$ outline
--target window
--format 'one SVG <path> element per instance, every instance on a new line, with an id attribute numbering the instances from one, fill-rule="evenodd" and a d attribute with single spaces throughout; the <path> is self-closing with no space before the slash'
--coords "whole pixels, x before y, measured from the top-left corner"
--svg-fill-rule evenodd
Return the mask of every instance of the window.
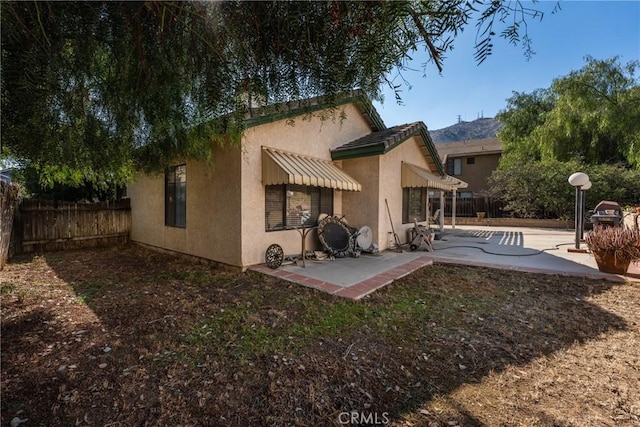
<path id="1" fill-rule="evenodd" d="M 186 165 L 180 165 L 168 169 L 165 174 L 165 226 L 186 227 Z"/>
<path id="2" fill-rule="evenodd" d="M 453 176 L 462 174 L 462 160 L 461 158 L 457 158 L 455 159 L 447 159 L 446 166 L 446 170 L 447 174 Z"/>
<path id="3" fill-rule="evenodd" d="M 418 221 L 426 221 L 426 208 L 427 188 L 414 188 L 410 187 L 408 188 L 403 188 L 403 205 L 402 216 L 403 214 L 402 223 L 413 223 L 414 218 Z"/>
<path id="4" fill-rule="evenodd" d="M 325 213 L 333 216 L 333 190 L 328 188 L 313 187 L 298 185 L 267 185 L 265 189 L 265 231 L 282 230 L 286 228 L 317 225 L 317 219 L 320 213 Z"/>
<path id="5" fill-rule="evenodd" d="M 473 192 L 469 191 L 461 191 L 457 193 L 459 199 L 472 199 L 473 197 Z"/>
<path id="6" fill-rule="evenodd" d="M 475 157 L 467 157 L 466 162 L 467 165 L 471 165 L 475 164 Z"/>

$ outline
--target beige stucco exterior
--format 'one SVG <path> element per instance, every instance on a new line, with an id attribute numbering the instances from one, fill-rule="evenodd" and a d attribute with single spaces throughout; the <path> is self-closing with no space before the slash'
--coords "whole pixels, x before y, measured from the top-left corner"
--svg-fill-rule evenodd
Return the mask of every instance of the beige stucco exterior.
<path id="1" fill-rule="evenodd" d="M 216 149 L 214 153 L 215 163 L 210 166 L 204 162 L 190 161 L 186 163 L 187 176 L 186 205 L 186 227 L 182 228 L 165 226 L 164 185 L 164 178 L 163 174 L 151 175 L 139 174 L 134 182 L 127 186 L 128 196 L 131 200 L 132 218 L 132 226 L 131 237 L 132 241 L 216 261 L 227 264 L 236 265 L 241 255 L 241 243 L 238 238 L 241 231 L 241 225 L 238 219 L 241 208 L 240 202 L 241 182 L 237 178 L 240 174 L 240 149 Z"/>
<path id="2" fill-rule="evenodd" d="M 429 166 L 420 148 L 424 144 L 420 136 L 413 136 L 384 154 L 376 156 L 353 159 L 343 161 L 344 170 L 362 183 L 364 189 L 364 184 L 354 172 L 352 175 L 352 167 L 373 171 L 368 181 L 376 181 L 369 184 L 377 190 L 365 191 L 360 194 L 348 194 L 344 196 L 345 209 L 349 205 L 350 218 L 354 218 L 354 223 L 365 224 L 371 227 L 374 233 L 374 240 L 383 251 L 394 245 L 391 223 L 385 202 L 387 200 L 394 229 L 402 243 L 407 243 L 406 230 L 412 228 L 414 224 L 402 224 L 402 194 L 401 177 L 402 161 L 409 162 L 428 170 Z M 359 215 L 363 215 L 363 222 L 355 221 Z"/>
<path id="3" fill-rule="evenodd" d="M 280 244 L 286 254 L 295 254 L 301 251 L 301 236 L 297 230 L 265 231 L 265 186 L 262 180 L 262 146 L 331 161 L 331 149 L 370 134 L 372 130 L 369 123 L 356 106 L 349 104 L 340 107 L 347 117 L 341 120 L 337 111 L 334 120 L 321 120 L 317 115 L 311 118 L 298 117 L 292 125 L 285 119 L 251 127 L 244 134 L 241 147 L 217 147 L 214 152 L 214 161 L 211 165 L 196 161 L 187 162 L 186 201 L 186 228 L 164 226 L 164 175 L 140 175 L 127 187 L 132 207 L 132 241 L 155 247 L 195 256 L 243 268 L 264 262 L 265 249 L 272 243 Z M 361 184 L 362 192 L 334 190 L 334 215 L 344 215 L 351 226 L 368 225 L 374 232 L 373 240 L 383 250 L 388 248 L 391 227 L 385 204 L 387 198 L 396 230 L 402 242 L 406 241 L 406 230 L 414 224 L 402 224 L 401 162 L 405 160 L 429 170 L 428 164 L 419 147 L 425 143 L 415 135 L 384 154 L 332 162 Z M 313 231 L 306 239 L 307 249 L 321 249 L 317 236 Z"/>
<path id="4" fill-rule="evenodd" d="M 287 255 L 301 252 L 301 237 L 297 230 L 286 230 L 265 232 L 265 189 L 262 182 L 261 147 L 265 146 L 321 159 L 331 160 L 330 150 L 347 142 L 369 134 L 372 130 L 354 105 L 348 104 L 343 107 L 346 119 L 340 120 L 336 111 L 335 120 L 321 120 L 317 116 L 310 119 L 297 118 L 293 126 L 282 120 L 262 125 L 249 129 L 244 136 L 241 163 L 241 172 L 242 190 L 241 197 L 243 229 L 241 234 L 242 250 L 242 265 L 247 266 L 264 262 L 265 249 L 272 243 L 278 243 Z M 334 214 L 343 214 L 342 196 L 351 192 L 334 190 Z M 311 232 L 306 242 L 310 249 L 321 249 L 317 237 Z M 340 161 L 335 163 L 340 167 Z"/>
<path id="5" fill-rule="evenodd" d="M 249 128 L 244 135 L 241 147 L 215 148 L 213 164 L 195 161 L 187 161 L 187 185 L 186 228 L 164 226 L 164 176 L 139 174 L 127 189 L 132 204 L 132 241 L 155 247 L 208 259 L 235 266 L 244 267 L 264 262 L 265 249 L 272 243 L 279 243 L 287 254 L 300 253 L 302 239 L 296 230 L 266 232 L 264 212 L 265 202 L 265 192 L 261 174 L 261 147 L 266 146 L 331 161 L 330 149 L 370 133 L 371 129 L 357 108 L 350 103 L 341 108 L 348 118 L 340 120 L 338 111 L 335 115 L 335 120 L 316 117 L 309 119 L 297 118 L 292 126 L 286 119 Z M 342 214 L 342 195 L 347 191 L 334 191 L 334 213 Z M 309 249 L 319 248 L 317 237 L 310 235 L 307 240 Z"/>

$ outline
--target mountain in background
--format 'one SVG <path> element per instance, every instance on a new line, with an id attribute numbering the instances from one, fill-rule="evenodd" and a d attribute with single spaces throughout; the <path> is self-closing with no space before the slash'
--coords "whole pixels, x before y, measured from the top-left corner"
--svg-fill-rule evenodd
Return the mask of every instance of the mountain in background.
<path id="1" fill-rule="evenodd" d="M 503 125 L 493 118 L 480 118 L 470 122 L 463 121 L 448 127 L 430 131 L 431 136 L 435 144 L 442 143 L 471 140 L 478 140 L 488 138 L 494 138 Z"/>

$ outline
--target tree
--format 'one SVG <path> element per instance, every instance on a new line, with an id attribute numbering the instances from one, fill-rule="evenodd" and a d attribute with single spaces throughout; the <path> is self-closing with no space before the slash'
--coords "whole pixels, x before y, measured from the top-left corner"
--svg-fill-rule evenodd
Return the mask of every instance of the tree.
<path id="1" fill-rule="evenodd" d="M 505 163 L 521 158 L 569 160 L 578 158 L 589 164 L 622 163 L 638 167 L 640 163 L 640 79 L 637 72 L 640 63 L 634 60 L 623 66 L 616 57 L 601 61 L 587 56 L 585 67 L 553 81 L 551 88 L 535 91 L 531 94 L 516 94 L 508 100 L 507 109 L 499 113 L 497 119 L 505 124 L 499 136 L 505 147 Z"/>
<path id="2" fill-rule="evenodd" d="M 130 178 L 134 169 L 160 170 L 176 157 L 211 159 L 212 144 L 238 143 L 242 130 L 246 96 L 257 97 L 270 103 L 324 95 L 330 104 L 340 92 L 358 87 L 373 99 L 380 99 L 380 89 L 391 69 L 404 70 L 412 53 L 424 47 L 439 71 L 456 35 L 477 16 L 477 59 L 480 63 L 491 53 L 493 37 L 502 25 L 502 36 L 531 52 L 525 22 L 529 18 L 540 18 L 542 13 L 516 2 L 450 0 L 430 1 L 408 1 L 342 2 L 338 1 L 125 2 L 100 1 L 90 2 L 2 2 L 2 111 L 1 130 L 5 147 L 13 158 L 36 169 L 43 184 L 51 185 L 55 182 L 78 185 L 84 182 L 123 182 Z"/>
<path id="3" fill-rule="evenodd" d="M 541 148 L 532 137 L 534 130 L 544 124 L 545 114 L 552 110 L 554 101 L 551 91 L 547 89 L 538 89 L 529 94 L 514 92 L 512 97 L 507 100 L 507 108 L 499 113 L 496 118 L 504 125 L 498 134 L 504 148 L 502 161 L 506 163 L 515 161 L 536 160 L 541 160 Z"/>

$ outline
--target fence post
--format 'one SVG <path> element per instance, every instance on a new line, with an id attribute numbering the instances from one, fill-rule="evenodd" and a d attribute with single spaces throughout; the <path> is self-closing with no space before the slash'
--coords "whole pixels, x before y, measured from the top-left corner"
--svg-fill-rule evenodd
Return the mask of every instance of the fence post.
<path id="1" fill-rule="evenodd" d="M 452 191 L 452 217 L 451 215 L 452 221 L 451 219 L 452 225 L 452 229 L 455 229 L 455 224 L 457 205 L 456 207 L 457 197 L 457 189 L 454 188 Z"/>

